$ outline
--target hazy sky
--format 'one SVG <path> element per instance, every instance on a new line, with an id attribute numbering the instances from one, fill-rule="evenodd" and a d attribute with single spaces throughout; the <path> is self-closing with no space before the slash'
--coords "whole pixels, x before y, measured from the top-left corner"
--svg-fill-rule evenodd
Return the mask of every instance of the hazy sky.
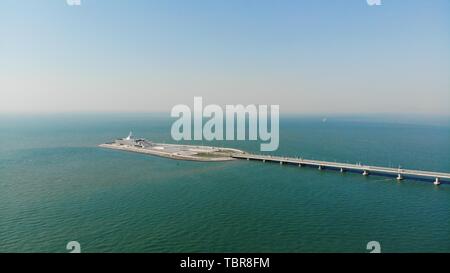
<path id="1" fill-rule="evenodd" d="M 450 114 L 450 0 L 382 0 L 382 6 L 369 6 L 365 0 L 295 0 L 291 1 L 275 0 L 170 0 L 141 1 L 81 0 L 81 6 L 68 6 L 65 0 L 5 0 L 0 5 L 0 112 L 109 111 L 168 111 L 177 103 L 192 105 L 194 96 L 202 96 L 205 104 L 280 104 L 280 113 L 349 113 L 404 112 Z"/>

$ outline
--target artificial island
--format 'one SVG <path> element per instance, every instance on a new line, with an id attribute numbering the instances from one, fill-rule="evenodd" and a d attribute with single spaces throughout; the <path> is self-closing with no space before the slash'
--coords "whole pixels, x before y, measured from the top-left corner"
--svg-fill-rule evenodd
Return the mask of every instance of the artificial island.
<path id="1" fill-rule="evenodd" d="M 443 181 L 450 183 L 450 173 L 387 167 L 382 167 L 369 165 L 344 163 L 314 160 L 305 159 L 298 157 L 287 157 L 267 155 L 261 155 L 251 154 L 238 149 L 218 147 L 155 143 L 142 138 L 134 138 L 131 132 L 126 138 L 121 138 L 114 141 L 99 145 L 100 147 L 119 150 L 147 154 L 181 160 L 202 161 L 216 162 L 219 161 L 228 161 L 238 159 L 277 163 L 281 165 L 294 165 L 300 167 L 313 167 L 319 170 L 327 169 L 340 171 L 341 173 L 350 172 L 363 174 L 363 176 L 376 175 L 395 177 L 398 182 L 406 178 L 417 180 L 433 181 L 433 185 L 440 185 Z"/>

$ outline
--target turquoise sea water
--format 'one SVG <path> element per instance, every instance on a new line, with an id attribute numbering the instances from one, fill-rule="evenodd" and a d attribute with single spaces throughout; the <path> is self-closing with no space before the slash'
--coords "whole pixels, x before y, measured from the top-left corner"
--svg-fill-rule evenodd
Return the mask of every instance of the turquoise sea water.
<path id="1" fill-rule="evenodd" d="M 66 252 L 67 241 L 79 241 L 83 252 L 367 252 L 366 245 L 368 241 L 379 241 L 383 252 L 450 252 L 450 185 L 433 186 L 430 182 L 406 180 L 400 183 L 391 178 L 325 171 L 249 161 L 213 163 L 187 162 L 99 148 L 95 145 L 126 135 L 131 130 L 138 136 L 161 142 L 173 142 L 170 137 L 171 120 L 162 114 L 76 114 L 17 116 L 8 115 L 0 116 L 0 252 Z M 320 117 L 286 117 L 281 119 L 279 154 L 308 158 L 409 168 L 450 172 L 450 126 L 448 122 L 421 122 L 417 124 L 370 118 L 331 117 L 324 123 Z M 240 148 L 249 151 L 259 151 L 259 142 L 224 142 L 218 143 L 202 143 Z"/>

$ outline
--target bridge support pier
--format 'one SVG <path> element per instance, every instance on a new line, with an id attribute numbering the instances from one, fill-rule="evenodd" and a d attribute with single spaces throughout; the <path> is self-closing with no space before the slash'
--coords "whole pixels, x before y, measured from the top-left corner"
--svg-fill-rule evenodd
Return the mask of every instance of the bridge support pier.
<path id="1" fill-rule="evenodd" d="M 362 174 L 364 176 L 368 176 L 369 174 L 370 173 L 366 170 L 364 170 Z"/>
<path id="2" fill-rule="evenodd" d="M 261 161 L 264 163 L 267 161 L 264 159 Z"/>
<path id="3" fill-rule="evenodd" d="M 283 161 L 280 161 L 280 165 L 283 165 Z"/>
<path id="4" fill-rule="evenodd" d="M 318 170 L 322 170 L 323 168 L 320 164 L 318 167 Z"/>
<path id="5" fill-rule="evenodd" d="M 435 185 L 440 185 L 441 183 L 438 177 L 437 177 L 433 183 Z"/>
<path id="6" fill-rule="evenodd" d="M 298 167 L 302 167 L 302 166 L 301 162 L 298 166 Z"/>
<path id="7" fill-rule="evenodd" d="M 340 172 L 343 173 L 345 172 L 345 169 L 344 168 L 340 168 Z"/>
<path id="8" fill-rule="evenodd" d="M 402 175 L 399 173 L 396 179 L 399 181 L 403 180 L 404 179 Z"/>

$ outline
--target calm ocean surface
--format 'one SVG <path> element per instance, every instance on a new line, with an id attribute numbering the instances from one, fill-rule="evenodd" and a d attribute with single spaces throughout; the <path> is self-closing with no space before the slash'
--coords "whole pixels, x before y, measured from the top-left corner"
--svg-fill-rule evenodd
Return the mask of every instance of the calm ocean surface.
<path id="1" fill-rule="evenodd" d="M 367 252 L 366 245 L 369 241 L 380 241 L 382 252 L 450 252 L 450 185 L 433 186 L 430 182 L 406 180 L 400 183 L 391 178 L 325 171 L 257 162 L 240 161 L 217 163 L 187 162 L 98 148 L 98 144 L 127 135 L 130 130 L 137 136 L 160 142 L 171 142 L 170 129 L 173 120 L 161 114 L 131 114 L 73 115 L 58 115 L 18 116 L 0 115 L 0 252 L 66 252 L 67 241 L 79 241 L 83 252 Z M 324 123 L 320 117 L 285 117 L 280 120 L 280 148 L 275 154 L 337 161 L 450 172 L 450 124 L 446 121 L 413 124 L 380 119 L 331 117 Z M 241 148 L 247 151 L 259 151 L 259 142 L 225 142 L 204 144 Z"/>

